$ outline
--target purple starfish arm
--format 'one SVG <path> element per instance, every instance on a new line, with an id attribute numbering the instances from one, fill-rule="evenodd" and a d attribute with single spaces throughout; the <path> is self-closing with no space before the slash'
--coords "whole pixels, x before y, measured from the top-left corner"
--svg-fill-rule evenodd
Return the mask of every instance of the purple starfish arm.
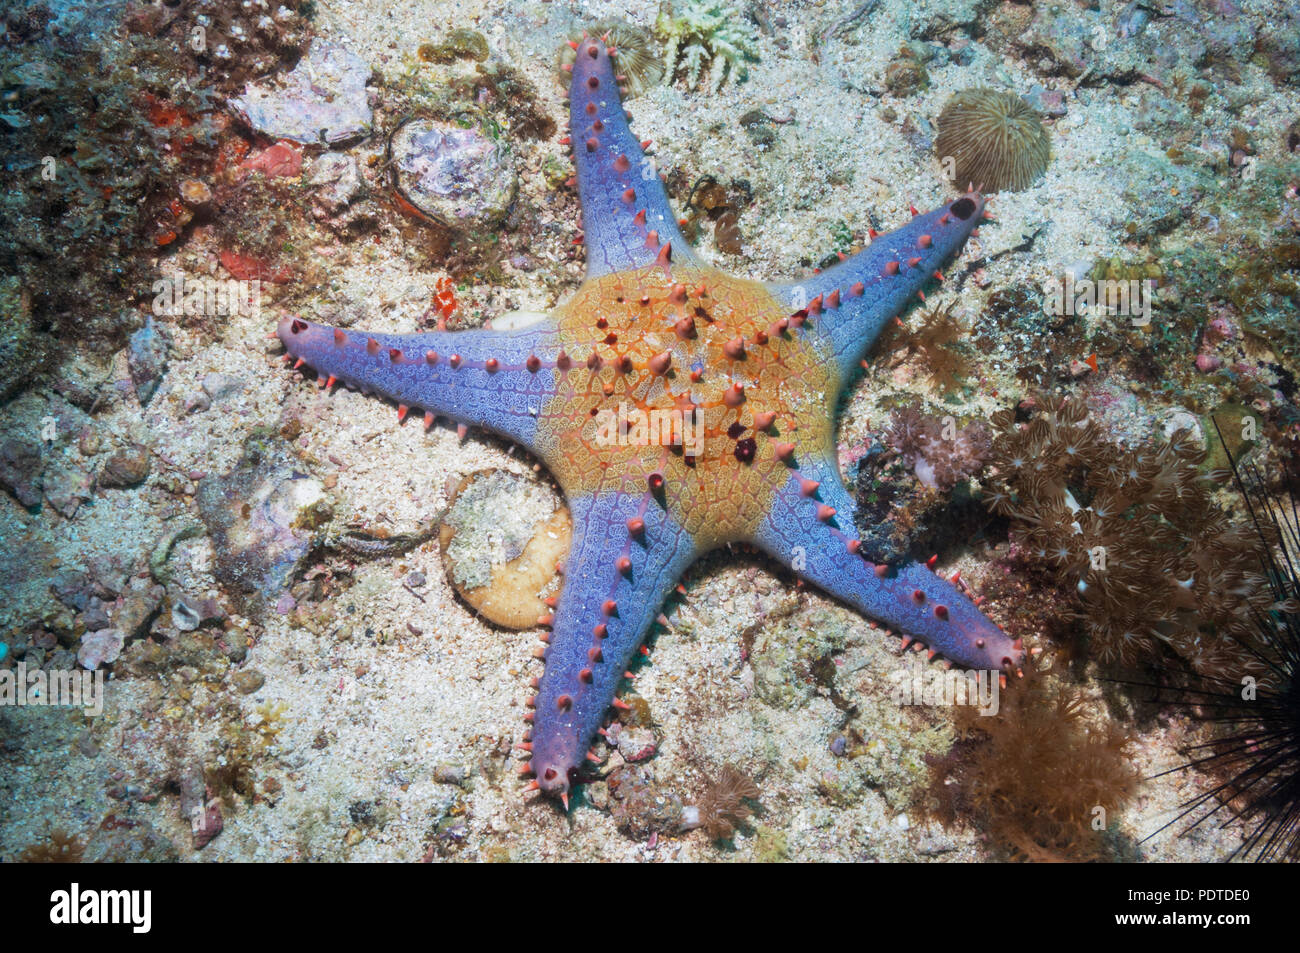
<path id="1" fill-rule="evenodd" d="M 570 92 L 570 136 L 581 203 L 588 278 L 638 268 L 668 258 L 677 263 L 698 264 L 698 259 L 681 234 L 658 173 L 631 130 L 620 99 L 617 79 L 605 44 L 577 43 Z"/>
<path id="2" fill-rule="evenodd" d="M 563 352 L 554 328 L 546 320 L 515 331 L 473 330 L 416 334 L 372 334 L 342 330 L 288 316 L 279 322 L 277 333 L 291 357 L 315 370 L 323 387 L 338 382 L 395 401 L 403 418 L 411 408 L 423 412 L 428 426 L 435 416 L 446 416 L 460 423 L 479 426 L 529 446 L 534 446 L 537 416 L 556 389 L 556 358 Z"/>
<path id="3" fill-rule="evenodd" d="M 925 214 L 918 214 L 908 224 L 889 234 L 876 236 L 866 249 L 831 268 L 800 281 L 767 286 L 769 290 L 793 312 L 808 311 L 810 324 L 825 338 L 843 377 L 850 375 L 887 322 L 893 319 L 922 288 L 941 274 L 940 269 L 957 254 L 983 219 L 985 199 L 974 191 Z"/>
<path id="4" fill-rule="evenodd" d="M 550 794 L 565 795 L 611 703 L 629 665 L 677 580 L 697 555 L 691 536 L 675 525 L 658 501 L 646 492 L 604 489 L 599 493 L 569 499 L 574 528 L 562 591 L 558 600 L 533 715 L 533 730 L 526 745 L 532 751 L 531 766 L 540 787 Z"/>
<path id="5" fill-rule="evenodd" d="M 830 460 L 801 460 L 788 485 L 779 492 L 771 511 L 757 534 L 756 543 L 806 580 L 872 618 L 887 623 L 951 662 L 966 668 L 1004 671 L 1016 668 L 1024 650 L 974 605 L 958 588 L 919 562 L 897 567 L 874 564 L 858 555 L 854 505 Z"/>

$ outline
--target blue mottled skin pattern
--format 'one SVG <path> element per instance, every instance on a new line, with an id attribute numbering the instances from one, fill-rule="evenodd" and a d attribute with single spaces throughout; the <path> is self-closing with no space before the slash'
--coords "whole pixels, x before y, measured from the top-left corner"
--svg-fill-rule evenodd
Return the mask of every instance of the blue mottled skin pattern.
<path id="1" fill-rule="evenodd" d="M 768 285 L 773 294 L 793 310 L 807 307 L 810 301 L 823 300 L 837 289 L 851 288 L 858 281 L 863 285 L 862 295 L 849 297 L 841 290 L 842 301 L 835 321 L 820 325 L 829 336 L 828 346 L 843 377 L 848 377 L 889 320 L 893 319 L 962 247 L 973 228 L 980 222 L 981 202 L 963 220 L 947 206 L 914 216 L 910 222 L 893 232 L 876 237 L 866 249 L 842 263 L 799 282 Z M 899 263 L 898 275 L 887 274 L 889 262 Z M 921 248 L 917 242 L 924 236 L 930 236 L 929 248 Z"/>
<path id="2" fill-rule="evenodd" d="M 537 766 L 579 761 L 604 719 L 626 671 L 676 582 L 698 555 L 691 538 L 674 525 L 663 509 L 628 494 L 606 494 L 595 497 L 579 497 L 570 501 L 575 530 L 559 603 L 565 612 L 557 612 L 536 705 L 533 760 Z M 645 538 L 659 541 L 655 546 L 629 545 L 626 521 L 639 516 L 646 521 Z M 625 553 L 632 564 L 628 573 L 610 572 L 614 554 Z M 607 615 L 603 607 L 610 599 L 617 602 L 617 615 Z M 557 700 L 566 693 L 574 697 L 573 705 L 560 707 Z M 590 652 L 598 646 L 605 664 L 594 664 Z M 593 681 L 585 684 L 578 675 L 585 669 L 593 671 Z M 600 625 L 606 626 L 606 637 L 597 640 L 592 633 Z"/>
<path id="3" fill-rule="evenodd" d="M 533 724 L 523 743 L 532 787 L 568 802 L 568 793 L 624 680 L 626 670 L 680 576 L 701 553 L 730 541 L 751 542 L 818 587 L 959 666 L 1014 672 L 1024 651 L 957 587 L 923 565 L 877 566 L 859 555 L 854 505 L 835 466 L 834 411 L 839 392 L 882 328 L 958 253 L 983 216 L 985 198 L 974 190 L 882 237 L 859 254 L 802 281 L 767 286 L 726 275 L 701 260 L 683 240 L 658 174 L 630 130 L 606 42 L 585 37 L 575 47 L 570 90 L 570 130 L 587 252 L 587 277 L 581 289 L 548 317 L 524 328 L 403 335 L 338 330 L 290 317 L 278 326 L 289 357 L 315 370 L 323 387 L 338 383 L 381 395 L 433 422 L 436 414 L 494 432 L 530 448 L 556 476 L 573 516 L 573 539 L 528 720 Z M 619 402 L 695 415 L 709 435 L 707 452 L 686 454 L 680 446 L 597 446 L 592 439 L 593 414 Z"/>

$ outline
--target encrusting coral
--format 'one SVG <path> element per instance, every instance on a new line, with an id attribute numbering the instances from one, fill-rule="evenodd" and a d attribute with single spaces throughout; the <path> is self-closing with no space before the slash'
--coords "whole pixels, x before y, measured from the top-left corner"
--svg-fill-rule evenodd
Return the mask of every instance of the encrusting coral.
<path id="1" fill-rule="evenodd" d="M 1087 630 L 1093 654 L 1103 662 L 1133 663 L 1156 655 L 1164 643 L 1198 671 L 1254 672 L 1259 664 L 1247 650 L 1253 612 L 1266 610 L 1273 601 L 1258 568 L 1258 544 L 1250 528 L 1235 522 L 1210 499 L 1215 480 L 1200 468 L 1207 456 L 1186 431 L 1176 431 L 1167 442 L 1152 442 L 1129 450 L 1105 438 L 1080 399 L 1041 396 L 1035 400 L 1040 411 L 1026 424 L 1017 423 L 1015 410 L 1003 410 L 990 418 L 995 434 L 986 502 L 993 512 L 1011 519 L 1016 554 L 1046 567 L 1062 587 L 1074 592 L 1073 615 Z"/>
<path id="2" fill-rule="evenodd" d="M 936 154 L 941 162 L 951 159 L 951 176 L 955 183 L 971 183 L 991 191 L 1019 191 L 1030 187 L 1046 169 L 1051 154 L 1050 143 L 1038 115 L 1017 95 L 986 88 L 977 88 L 958 92 L 945 104 L 938 121 L 939 132 L 935 142 Z"/>

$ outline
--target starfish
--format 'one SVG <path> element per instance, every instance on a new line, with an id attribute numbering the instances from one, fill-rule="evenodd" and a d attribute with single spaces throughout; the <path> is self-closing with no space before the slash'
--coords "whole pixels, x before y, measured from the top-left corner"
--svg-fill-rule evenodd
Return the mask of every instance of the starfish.
<path id="1" fill-rule="evenodd" d="M 573 296 L 545 318 L 514 327 L 395 335 L 336 329 L 287 316 L 277 328 L 290 359 L 312 368 L 326 388 L 340 382 L 398 403 L 399 419 L 418 407 L 428 428 L 439 415 L 493 432 L 528 447 L 553 473 L 572 511 L 573 537 L 543 654 L 545 668 L 527 705 L 530 786 L 565 801 L 609 707 L 627 708 L 616 696 L 628 667 L 685 569 L 701 554 L 733 541 L 753 544 L 809 582 L 957 665 L 1006 673 L 1022 663 L 1023 649 L 932 565 L 875 565 L 860 554 L 853 500 L 840 479 L 835 456 L 834 417 L 838 395 L 878 333 L 962 247 L 983 216 L 985 200 L 976 188 L 873 242 L 860 253 L 799 283 L 764 284 L 731 276 L 701 260 L 682 238 L 660 178 L 628 126 L 608 38 L 578 40 L 569 93 L 570 127 L 587 260 L 585 281 Z"/>

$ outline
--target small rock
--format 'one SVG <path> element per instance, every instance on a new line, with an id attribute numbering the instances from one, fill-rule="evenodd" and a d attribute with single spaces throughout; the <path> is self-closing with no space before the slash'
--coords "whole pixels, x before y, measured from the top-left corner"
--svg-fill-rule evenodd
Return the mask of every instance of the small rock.
<path id="1" fill-rule="evenodd" d="M 102 411 L 111 407 L 115 401 L 115 394 L 106 384 L 107 367 L 97 362 L 101 355 L 97 352 L 92 354 L 77 352 L 62 362 L 51 382 L 52 389 L 74 406 L 87 413 L 97 409 Z"/>
<path id="2" fill-rule="evenodd" d="M 1200 419 L 1198 416 L 1180 407 L 1172 407 L 1165 410 L 1160 421 L 1162 434 L 1165 440 L 1169 440 L 1178 430 L 1187 431 L 1192 439 L 1204 447 L 1207 443 Z"/>
<path id="3" fill-rule="evenodd" d="M 316 39 L 298 65 L 274 88 L 249 85 L 242 96 L 231 103 L 254 130 L 273 139 L 287 139 L 303 143 L 332 145 L 364 137 L 371 132 L 372 114 L 365 87 L 371 71 L 365 60 L 336 44 Z"/>
<path id="4" fill-rule="evenodd" d="M 320 206 L 332 214 L 340 212 L 358 198 L 362 189 L 362 181 L 356 157 L 347 154 L 329 153 L 322 156 L 312 164 L 309 185 L 316 187 L 315 199 Z"/>
<path id="5" fill-rule="evenodd" d="M 599 810 L 606 810 L 609 806 L 609 794 L 607 781 L 597 781 L 588 784 L 583 787 L 586 798 L 593 807 Z"/>
<path id="6" fill-rule="evenodd" d="M 202 768 L 196 761 L 182 769 L 179 779 L 181 816 L 190 822 L 194 849 L 201 849 L 223 830 L 224 825 L 219 798 L 208 798 L 208 792 Z"/>
<path id="7" fill-rule="evenodd" d="M 92 596 L 89 600 L 85 610 L 81 617 L 81 621 L 87 631 L 94 631 L 98 629 L 109 628 L 111 624 L 106 603 L 97 596 Z"/>
<path id="8" fill-rule="evenodd" d="M 213 798 L 206 803 L 201 812 L 190 816 L 193 845 L 196 850 L 204 847 L 223 830 L 224 826 L 220 798 Z"/>
<path id="9" fill-rule="evenodd" d="M 85 457 L 94 456 L 100 452 L 102 445 L 102 438 L 100 432 L 92 427 L 83 427 L 78 436 L 78 451 Z"/>
<path id="10" fill-rule="evenodd" d="M 332 516 L 332 503 L 320 480 L 301 473 L 283 446 L 253 437 L 247 443 L 242 461 L 228 473 L 203 479 L 196 499 L 201 517 L 211 533 L 217 556 L 214 572 L 218 580 L 231 588 L 237 598 L 251 597 L 263 608 L 273 607 Z"/>
<path id="11" fill-rule="evenodd" d="M 115 554 L 110 556 L 91 555 L 86 558 L 86 568 L 90 575 L 95 594 L 99 598 L 108 600 L 115 599 L 125 588 L 130 569 L 123 565 L 121 555 Z"/>
<path id="12" fill-rule="evenodd" d="M 211 400 L 205 392 L 200 390 L 192 393 L 186 398 L 184 405 L 185 412 L 188 414 L 203 412 L 211 408 Z"/>
<path id="13" fill-rule="evenodd" d="M 353 824 L 362 828 L 381 828 L 387 823 L 389 811 L 379 799 L 358 799 L 348 804 L 348 814 Z"/>
<path id="14" fill-rule="evenodd" d="M 202 617 L 198 610 L 185 601 L 179 599 L 173 602 L 171 614 L 172 625 L 181 632 L 188 632 L 197 629 L 202 621 Z"/>
<path id="15" fill-rule="evenodd" d="M 1041 114 L 1051 117 L 1061 117 L 1067 114 L 1064 91 L 1056 90 L 1047 90 L 1040 84 L 1034 84 L 1024 98 L 1029 105 Z"/>
<path id="16" fill-rule="evenodd" d="M 916 853 L 926 856 L 935 856 L 957 850 L 957 843 L 942 833 L 930 833 L 920 838 L 916 844 Z"/>
<path id="17" fill-rule="evenodd" d="M 458 765 L 440 764 L 433 769 L 433 779 L 436 783 L 445 784 L 460 785 L 468 778 L 468 771 L 463 767 Z"/>
<path id="18" fill-rule="evenodd" d="M 179 854 L 174 844 L 164 835 L 155 830 L 148 822 L 142 819 L 128 819 L 111 816 L 99 825 L 88 841 L 82 858 L 85 863 L 173 863 L 179 861 Z"/>
<path id="19" fill-rule="evenodd" d="M 202 391 L 213 401 L 217 401 L 223 398 L 242 391 L 245 385 L 243 381 L 225 374 L 213 372 L 205 375 L 201 383 Z"/>
<path id="20" fill-rule="evenodd" d="M 777 137 L 776 127 L 769 116 L 761 109 L 751 109 L 740 117 L 739 123 L 751 142 L 757 146 L 768 146 L 775 142 Z"/>
<path id="21" fill-rule="evenodd" d="M 476 127 L 462 128 L 454 124 L 417 118 L 404 124 L 393 134 L 390 144 L 396 186 L 406 200 L 433 220 L 449 227 L 470 231 L 492 228 L 502 221 L 517 192 L 517 176 L 506 150 Z"/>
<path id="22" fill-rule="evenodd" d="M 611 813 L 616 825 L 629 836 L 640 839 L 647 838 L 653 833 L 674 831 L 680 826 L 684 807 L 676 795 L 660 789 L 644 766 L 626 765 L 607 778 Z"/>
<path id="23" fill-rule="evenodd" d="M 1083 377 L 1091 373 L 1092 369 L 1091 365 L 1084 361 L 1076 359 L 1072 359 L 1068 366 L 1068 372 L 1070 377 L 1078 379 Z"/>
<path id="24" fill-rule="evenodd" d="M 168 336 L 164 330 L 155 326 L 152 315 L 146 318 L 145 325 L 131 335 L 128 343 L 127 358 L 130 375 L 140 404 L 145 406 L 156 391 L 165 373 L 170 342 Z"/>
<path id="25" fill-rule="evenodd" d="M 70 464 L 46 473 L 43 478 L 45 499 L 62 515 L 69 520 L 73 519 L 83 503 L 91 498 L 92 477 L 88 472 L 75 465 Z"/>
<path id="26" fill-rule="evenodd" d="M 122 632 L 116 629 L 104 629 L 87 633 L 82 636 L 77 658 L 79 663 L 88 670 L 95 670 L 101 665 L 110 664 L 118 659 L 126 642 Z"/>
<path id="27" fill-rule="evenodd" d="M 88 608 L 91 599 L 90 582 L 88 574 L 75 570 L 63 570 L 54 576 L 50 583 L 49 590 L 63 605 L 78 611 L 83 611 Z"/>
<path id="28" fill-rule="evenodd" d="M 252 694 L 262 688 L 265 682 L 265 675 L 256 669 L 247 669 L 236 672 L 232 679 L 235 688 L 242 694 Z"/>
<path id="29" fill-rule="evenodd" d="M 289 142 L 280 142 L 247 157 L 238 167 L 242 170 L 262 172 L 267 178 L 286 178 L 295 179 L 300 176 L 302 164 L 302 149 Z"/>
<path id="30" fill-rule="evenodd" d="M 141 444 L 133 444 L 129 447 L 118 451 L 109 458 L 99 476 L 99 484 L 104 487 L 117 488 L 126 488 L 140 483 L 150 474 L 151 460 L 149 449 Z"/>
<path id="31" fill-rule="evenodd" d="M 181 181 L 178 191 L 183 201 L 193 207 L 205 205 L 212 197 L 212 191 L 206 183 L 198 179 L 188 178 Z"/>
<path id="32" fill-rule="evenodd" d="M 153 583 L 149 580 L 136 578 L 132 580 L 130 585 L 120 598 L 112 613 L 113 626 L 122 632 L 127 639 L 144 636 L 147 632 L 149 624 L 160 609 L 165 592 L 163 587 Z"/>
<path id="33" fill-rule="evenodd" d="M 657 744 L 653 731 L 649 728 L 625 726 L 618 735 L 617 748 L 627 762 L 636 762 L 648 759 L 656 752 Z"/>
<path id="34" fill-rule="evenodd" d="M 42 486 L 41 477 L 42 463 L 40 446 L 36 441 L 19 437 L 12 437 L 0 443 L 0 486 L 12 494 L 23 507 L 34 507 L 40 503 Z"/>
<path id="35" fill-rule="evenodd" d="M 231 663 L 238 664 L 243 662 L 246 657 L 248 648 L 247 638 L 236 630 L 224 635 L 218 646 L 224 655 Z"/>
<path id="36" fill-rule="evenodd" d="M 200 625 L 223 621 L 228 617 L 224 608 L 216 598 L 206 598 L 193 606 L 200 616 Z"/>

